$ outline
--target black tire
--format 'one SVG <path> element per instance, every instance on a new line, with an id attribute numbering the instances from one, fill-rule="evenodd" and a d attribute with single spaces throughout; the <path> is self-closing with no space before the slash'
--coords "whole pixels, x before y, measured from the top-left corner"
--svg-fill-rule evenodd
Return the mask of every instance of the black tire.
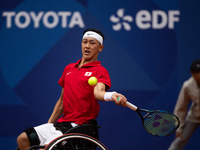
<path id="1" fill-rule="evenodd" d="M 76 133 L 70 133 L 61 136 L 57 138 L 51 142 L 46 146 L 45 150 L 58 150 L 56 149 L 62 150 L 60 149 L 69 150 L 102 150 L 108 150 L 101 142 L 94 138 L 90 136 L 84 134 Z"/>

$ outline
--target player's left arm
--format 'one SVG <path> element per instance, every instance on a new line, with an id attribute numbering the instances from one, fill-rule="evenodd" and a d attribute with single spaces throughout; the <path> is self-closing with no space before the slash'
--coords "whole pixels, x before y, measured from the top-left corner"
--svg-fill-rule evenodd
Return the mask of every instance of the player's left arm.
<path id="1" fill-rule="evenodd" d="M 105 94 L 108 93 L 106 94 L 110 93 L 109 94 L 113 92 L 106 92 L 106 85 L 103 83 L 96 83 L 98 84 L 94 87 L 94 91 L 95 99 L 96 99 L 100 101 L 114 101 L 117 105 L 121 105 L 125 107 L 126 107 L 126 102 L 127 100 L 125 96 L 121 94 L 116 92 L 115 94 L 114 92 L 109 100 L 105 100 Z"/>

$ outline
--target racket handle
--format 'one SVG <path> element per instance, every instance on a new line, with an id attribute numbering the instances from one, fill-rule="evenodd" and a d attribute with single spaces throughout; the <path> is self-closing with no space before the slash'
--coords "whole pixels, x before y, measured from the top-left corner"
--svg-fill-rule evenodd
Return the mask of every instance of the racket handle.
<path id="1" fill-rule="evenodd" d="M 134 105 L 127 101 L 126 104 L 126 106 L 135 111 L 137 110 L 137 106 Z"/>

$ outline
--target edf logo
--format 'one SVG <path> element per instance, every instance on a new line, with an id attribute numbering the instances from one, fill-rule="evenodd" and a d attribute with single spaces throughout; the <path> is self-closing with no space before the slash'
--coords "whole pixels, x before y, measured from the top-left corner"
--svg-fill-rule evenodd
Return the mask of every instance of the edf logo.
<path id="1" fill-rule="evenodd" d="M 135 16 L 135 23 L 137 27 L 144 30 L 145 29 L 151 29 L 149 28 L 156 29 L 162 29 L 166 27 L 167 27 L 170 29 L 174 29 L 174 26 L 175 22 L 179 22 L 179 19 L 180 11 L 176 10 L 169 10 L 167 15 L 164 11 L 160 10 L 152 10 L 151 14 L 149 11 L 145 10 L 141 10 L 137 12 Z M 117 10 L 116 15 L 111 15 L 109 20 L 115 24 L 112 26 L 113 30 L 118 31 L 122 29 L 122 26 L 126 31 L 130 31 L 131 29 L 131 24 L 134 20 L 132 16 L 128 15 L 125 15 L 125 9 L 123 8 Z"/>

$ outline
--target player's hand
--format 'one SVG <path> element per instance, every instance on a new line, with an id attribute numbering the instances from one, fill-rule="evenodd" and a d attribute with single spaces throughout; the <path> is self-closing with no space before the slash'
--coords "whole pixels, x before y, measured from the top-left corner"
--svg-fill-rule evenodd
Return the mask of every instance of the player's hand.
<path id="1" fill-rule="evenodd" d="M 112 100 L 118 105 L 123 105 L 121 106 L 126 107 L 126 104 L 127 100 L 125 96 L 119 93 L 116 93 L 112 95 Z"/>

